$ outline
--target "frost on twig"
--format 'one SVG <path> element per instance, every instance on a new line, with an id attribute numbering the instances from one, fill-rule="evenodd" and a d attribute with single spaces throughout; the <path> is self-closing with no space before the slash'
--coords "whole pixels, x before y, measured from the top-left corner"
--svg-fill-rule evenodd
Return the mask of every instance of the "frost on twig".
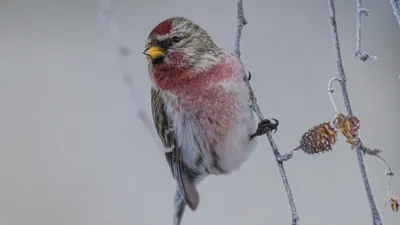
<path id="1" fill-rule="evenodd" d="M 287 161 L 291 159 L 293 156 L 294 152 L 295 152 L 301 149 L 299 145 L 298 147 L 297 147 L 290 151 L 281 155 L 278 158 L 277 156 L 277 160 L 279 160 L 281 162 Z"/>
<path id="2" fill-rule="evenodd" d="M 358 118 L 354 116 L 347 116 L 341 113 L 337 113 L 333 122 L 337 131 L 340 131 L 346 138 L 346 142 L 350 144 L 352 149 L 358 148 L 365 155 L 373 156 L 377 158 L 382 162 L 386 169 L 385 174 L 388 178 L 388 189 L 387 193 L 392 193 L 391 192 L 391 178 L 395 175 L 391 167 L 383 157 L 379 155 L 383 150 L 379 148 L 372 149 L 363 144 L 359 135 L 360 122 Z M 390 203 L 392 210 L 397 212 L 396 209 L 396 202 L 397 201 L 393 202 L 393 193 L 390 197 L 388 194 L 388 201 L 392 203 Z M 332 92 L 328 92 L 330 93 L 329 97 L 332 99 L 333 88 L 331 88 Z M 329 82 L 331 85 L 333 78 Z M 385 202 L 385 208 L 386 206 L 388 202 Z M 384 212 L 384 209 L 381 211 Z"/>
<path id="3" fill-rule="evenodd" d="M 376 56 L 372 56 L 367 52 L 363 52 L 361 49 L 361 20 L 362 16 L 370 16 L 370 12 L 365 8 L 361 8 L 361 0 L 357 0 L 357 17 L 356 15 L 357 21 L 357 30 L 356 34 L 357 38 L 356 47 L 356 51 L 354 55 L 354 56 L 359 58 L 360 60 L 364 62 L 369 59 L 373 59 L 376 60 L 377 58 Z"/>
<path id="4" fill-rule="evenodd" d="M 334 0 L 328 0 L 329 17 L 330 19 L 332 40 L 333 44 L 333 49 L 334 55 L 336 62 L 337 71 L 338 75 L 341 80 L 340 84 L 342 91 L 343 98 L 348 116 L 350 117 L 354 115 L 353 114 L 347 89 L 346 80 L 346 76 L 344 72 L 342 61 L 340 48 L 338 34 L 335 10 Z M 350 140 L 350 144 L 355 144 L 356 154 L 359 168 L 369 204 L 372 215 L 373 223 L 375 225 L 382 225 L 382 221 L 378 212 L 367 176 L 363 158 L 363 151 L 360 146 Z M 343 123 L 344 127 L 347 127 L 346 123 Z"/>
<path id="5" fill-rule="evenodd" d="M 128 86 L 132 93 L 133 98 L 135 105 L 137 108 L 137 115 L 144 125 L 152 137 L 156 139 L 156 135 L 153 129 L 151 121 L 144 108 L 138 93 L 136 92 L 137 88 L 135 87 L 134 78 L 129 67 L 129 57 L 132 51 L 132 50 L 123 43 L 119 27 L 113 13 L 110 0 L 100 0 L 101 9 L 99 13 L 99 19 L 107 25 L 110 31 L 113 40 L 116 47 L 116 52 L 118 59 L 119 66 L 120 72 L 125 82 Z M 159 141 L 155 141 L 159 149 L 163 149 Z"/>
<path id="6" fill-rule="evenodd" d="M 338 113 L 338 109 L 336 104 L 333 98 L 333 96 L 334 90 L 332 86 L 334 81 L 341 82 L 341 79 L 337 77 L 334 77 L 330 79 L 328 83 L 328 94 L 332 105 L 336 114 Z"/>
<path id="7" fill-rule="evenodd" d="M 267 135 L 269 141 L 275 156 L 283 183 L 286 191 L 290 206 L 292 214 L 292 225 L 298 225 L 299 218 L 294 201 L 289 183 L 286 174 L 283 164 L 283 160 L 280 160 L 281 155 L 270 132 L 265 135 Z M 243 5 L 243 0 L 237 0 L 237 25 L 235 34 L 234 47 L 234 53 L 240 60 L 240 40 L 243 27 L 247 22 L 244 16 Z M 250 84 L 248 77 L 244 77 L 245 81 L 250 91 L 250 105 L 260 120 L 263 120 L 264 118 L 259 107 L 257 103 L 257 99 Z"/>
<path id="8" fill-rule="evenodd" d="M 347 140 L 345 141 L 351 145 L 351 149 L 358 147 L 363 153 L 365 155 L 375 156 L 381 160 L 384 164 L 387 170 L 387 175 L 393 175 L 393 171 L 386 161 L 379 155 L 383 150 L 378 148 L 372 149 L 364 145 L 359 137 L 358 132 L 359 126 L 360 126 L 359 122 L 360 122 L 358 118 L 353 116 L 346 116 L 341 113 L 339 113 L 335 102 L 334 102 L 332 94 L 335 92 L 332 86 L 333 81 L 337 81 L 340 83 L 342 80 L 336 77 L 334 77 L 329 80 L 328 85 L 328 92 L 331 102 L 336 114 L 334 121 L 335 126 L 339 131 L 343 133 Z"/>
<path id="9" fill-rule="evenodd" d="M 391 0 L 391 4 L 393 8 L 395 17 L 396 17 L 399 27 L 400 25 L 400 0 Z"/>

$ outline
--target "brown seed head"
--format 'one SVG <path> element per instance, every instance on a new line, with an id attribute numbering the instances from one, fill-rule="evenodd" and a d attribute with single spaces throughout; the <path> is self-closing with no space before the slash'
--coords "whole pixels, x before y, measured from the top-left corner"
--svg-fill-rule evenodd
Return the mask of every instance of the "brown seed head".
<path id="1" fill-rule="evenodd" d="M 350 144 L 351 144 L 351 150 L 352 148 L 353 150 L 357 143 L 357 139 L 360 126 L 360 121 L 357 117 L 345 115 L 341 113 L 339 113 L 335 118 L 333 122 L 335 126 L 346 138 L 346 142 Z"/>
<path id="2" fill-rule="evenodd" d="M 394 194 L 390 197 L 390 201 L 391 207 L 393 211 L 394 212 L 398 212 L 400 207 L 399 203 L 399 199 L 400 199 L 398 196 L 397 198 Z"/>
<path id="3" fill-rule="evenodd" d="M 324 122 L 326 123 L 323 123 L 313 127 L 308 131 L 302 135 L 302 137 L 300 141 L 300 149 L 301 149 L 306 153 L 310 154 L 321 153 L 327 152 L 332 150 L 332 146 L 336 143 L 337 137 L 337 131 L 331 126 L 329 122 Z"/>

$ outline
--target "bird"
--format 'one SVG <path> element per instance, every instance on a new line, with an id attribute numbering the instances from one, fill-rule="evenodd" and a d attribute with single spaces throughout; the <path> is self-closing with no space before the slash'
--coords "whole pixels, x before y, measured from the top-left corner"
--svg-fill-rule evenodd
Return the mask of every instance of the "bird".
<path id="1" fill-rule="evenodd" d="M 229 175 L 240 168 L 257 146 L 257 137 L 276 130 L 280 121 L 273 119 L 264 119 L 257 123 L 255 115 L 251 107 L 250 91 L 245 81 L 246 77 L 245 68 L 239 59 L 229 51 L 220 47 L 215 43 L 206 30 L 188 18 L 180 16 L 166 18 L 157 24 L 150 32 L 146 40 L 143 53 L 146 57 L 150 87 L 150 99 L 153 123 L 158 136 L 163 145 L 169 169 L 176 184 L 176 189 L 173 199 L 173 225 L 180 225 L 186 206 L 195 212 L 201 200 L 196 186 L 209 175 Z"/>

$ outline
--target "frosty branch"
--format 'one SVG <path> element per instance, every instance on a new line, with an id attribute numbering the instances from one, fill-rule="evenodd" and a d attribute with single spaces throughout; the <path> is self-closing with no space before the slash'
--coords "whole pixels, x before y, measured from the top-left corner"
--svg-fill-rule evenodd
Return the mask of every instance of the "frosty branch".
<path id="1" fill-rule="evenodd" d="M 298 216 L 292 193 L 286 174 L 283 163 L 282 157 L 278 149 L 270 131 L 266 135 L 272 148 L 274 155 L 275 155 L 281 177 L 286 191 L 290 206 L 292 214 L 292 225 L 297 225 L 299 220 L 299 216 Z M 247 24 L 244 14 L 243 7 L 243 0 L 237 0 L 237 25 L 235 34 L 234 47 L 234 53 L 240 60 L 240 42 L 243 26 Z M 260 121 L 264 119 L 264 117 L 257 103 L 257 99 L 251 86 L 249 82 L 250 78 L 246 77 L 245 76 L 245 80 L 250 91 L 251 103 L 251 107 L 258 117 Z"/>
<path id="2" fill-rule="evenodd" d="M 400 25 L 400 1 L 398 0 L 391 0 L 391 4 L 393 8 L 395 17 L 396 17 L 399 27 Z"/>
<path id="3" fill-rule="evenodd" d="M 339 42 L 336 18 L 335 7 L 334 0 L 328 0 L 329 12 L 334 55 L 336 60 L 336 64 L 338 76 L 338 79 L 336 79 L 339 83 L 341 87 L 343 98 L 348 116 L 352 117 L 353 115 L 346 83 L 347 82 L 345 73 L 343 67 Z M 348 143 L 352 144 L 352 148 L 356 148 L 356 153 L 358 164 L 365 189 L 368 199 L 372 215 L 374 225 L 381 225 L 382 223 L 379 213 L 377 209 L 369 183 L 368 178 L 365 167 L 362 153 L 369 153 L 373 155 L 377 155 L 380 151 L 379 150 L 375 151 L 371 150 L 362 144 L 361 139 L 356 135 L 355 137 L 347 136 L 345 134 Z M 366 14 L 366 10 L 361 8 L 361 0 L 358 0 L 357 5 L 357 34 L 357 47 L 359 52 L 360 50 L 361 35 L 360 33 L 361 27 L 360 29 L 361 24 L 360 19 L 362 13 Z M 359 53 L 360 59 L 364 61 L 368 58 L 368 54 Z M 328 92 L 331 93 L 333 89 L 330 86 Z M 337 110 L 336 106 L 337 105 L 333 104 L 336 111 Z M 390 171 L 390 175 L 394 173 Z"/>
<path id="4" fill-rule="evenodd" d="M 357 36 L 356 48 L 357 48 L 355 53 L 354 56 L 357 57 L 364 62 L 369 59 L 377 59 L 377 57 L 376 56 L 372 56 L 367 52 L 363 52 L 361 49 L 361 19 L 364 14 L 364 16 L 368 16 L 370 15 L 369 11 L 365 8 L 362 8 L 361 5 L 361 0 L 357 0 L 357 32 L 356 36 Z"/>
<path id="5" fill-rule="evenodd" d="M 386 168 L 386 174 L 389 179 L 389 183 L 388 190 L 390 190 L 390 179 L 394 174 L 388 163 L 378 154 L 383 151 L 380 149 L 372 149 L 363 144 L 358 134 L 360 123 L 359 119 L 353 115 L 353 114 L 347 89 L 346 80 L 341 57 L 335 13 L 334 0 L 329 0 L 329 8 L 331 25 L 331 29 L 338 76 L 330 79 L 328 83 L 328 91 L 329 97 L 335 112 L 335 118 L 333 121 L 334 127 L 332 127 L 330 122 L 325 122 L 309 129 L 302 137 L 300 141 L 300 145 L 288 153 L 281 155 L 272 137 L 271 133 L 266 133 L 275 156 L 288 197 L 292 212 L 293 225 L 297 223 L 299 219 L 297 214 L 296 209 L 283 165 L 283 162 L 292 158 L 293 152 L 301 149 L 308 154 L 315 154 L 324 153 L 332 150 L 332 146 L 336 143 L 337 137 L 337 133 L 340 132 L 346 137 L 346 142 L 351 144 L 351 149 L 356 149 L 356 154 L 359 168 L 368 199 L 372 215 L 374 225 L 381 225 L 382 223 L 380 216 L 376 207 L 368 179 L 363 159 L 363 155 L 369 155 L 374 156 L 381 160 Z M 361 0 L 357 0 L 357 33 L 356 52 L 354 55 L 364 62 L 369 59 L 376 59 L 376 56 L 372 56 L 368 53 L 361 50 L 361 17 L 369 15 L 367 10 L 361 7 Z M 235 35 L 234 52 L 236 56 L 240 59 L 240 39 L 243 27 L 247 22 L 244 16 L 243 9 L 243 0 L 237 0 L 237 27 Z M 347 115 L 340 113 L 333 97 L 334 90 L 333 85 L 336 81 L 341 87 L 346 108 Z M 260 120 L 264 119 L 259 107 L 254 93 L 247 77 L 246 81 L 250 89 L 251 101 L 251 105 Z M 390 197 L 390 203 L 393 211 L 398 211 L 400 199 L 393 194 Z"/>

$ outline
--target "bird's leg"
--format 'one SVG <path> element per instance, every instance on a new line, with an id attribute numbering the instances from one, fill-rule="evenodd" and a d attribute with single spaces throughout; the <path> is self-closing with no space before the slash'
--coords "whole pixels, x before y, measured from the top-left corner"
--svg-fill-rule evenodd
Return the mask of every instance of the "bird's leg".
<path id="1" fill-rule="evenodd" d="M 275 119 L 271 119 L 275 121 L 275 123 L 272 123 L 269 119 L 265 119 L 260 122 L 259 121 L 258 127 L 255 133 L 250 136 L 250 140 L 251 140 L 255 137 L 263 135 L 270 131 L 272 131 L 276 132 L 277 130 L 278 124 L 279 126 L 279 121 Z"/>

